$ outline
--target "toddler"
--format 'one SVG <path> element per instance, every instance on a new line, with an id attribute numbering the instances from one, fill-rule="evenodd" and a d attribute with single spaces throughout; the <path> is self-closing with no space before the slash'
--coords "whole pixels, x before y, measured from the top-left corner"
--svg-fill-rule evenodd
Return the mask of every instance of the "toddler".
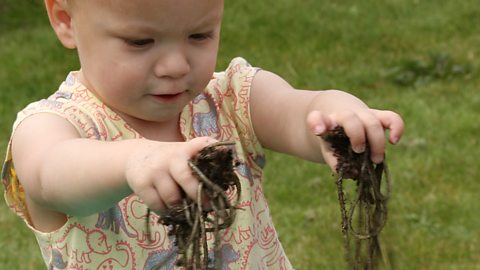
<path id="1" fill-rule="evenodd" d="M 187 162 L 203 148 L 217 141 L 235 141 L 235 159 L 239 165 L 234 169 L 241 182 L 240 209 L 233 224 L 221 234 L 220 244 L 222 269 L 292 269 L 275 231 L 262 190 L 262 170 L 265 163 L 264 148 L 296 156 L 315 162 L 324 162 L 334 169 L 336 161 L 329 146 L 319 136 L 338 125 L 344 128 L 356 152 L 363 152 L 367 141 L 371 148 L 371 159 L 377 163 L 383 161 L 385 133 L 388 128 L 390 143 L 396 143 L 403 134 L 403 120 L 395 112 L 371 109 L 354 96 L 338 90 L 318 91 L 296 90 L 276 74 L 250 66 L 243 58 L 234 58 L 224 72 L 215 72 L 224 0 L 45 0 L 49 20 L 60 42 L 67 48 L 77 50 L 81 68 L 69 74 L 56 92 L 48 98 L 32 103 L 20 112 L 14 124 L 2 175 L 8 206 L 25 221 L 36 237 L 48 269 L 175 269 L 177 256 L 173 238 L 159 220 L 169 208 L 179 203 L 184 195 L 196 201 L 199 182 L 192 174 Z"/>

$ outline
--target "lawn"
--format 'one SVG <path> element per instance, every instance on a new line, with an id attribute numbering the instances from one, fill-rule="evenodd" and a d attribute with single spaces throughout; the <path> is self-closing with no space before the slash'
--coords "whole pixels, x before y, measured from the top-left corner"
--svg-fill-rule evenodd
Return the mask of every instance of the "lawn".
<path id="1" fill-rule="evenodd" d="M 356 95 L 373 107 L 386 108 L 399 112 L 407 122 L 405 136 L 399 145 L 387 147 L 387 158 L 393 180 L 393 190 L 389 205 L 389 218 L 381 239 L 393 269 L 480 269 L 480 217 L 478 213 L 480 189 L 479 148 L 480 123 L 478 119 L 480 104 L 478 69 L 480 57 L 480 5 L 474 1 L 414 0 L 361 1 L 265 0 L 261 1 L 227 1 L 218 69 L 222 70 L 233 56 L 243 56 L 254 65 L 280 74 L 296 87 L 307 89 L 343 89 Z M 340 224 L 340 213 L 333 177 L 326 166 L 310 163 L 280 154 L 268 152 L 265 183 L 264 187 L 275 224 L 287 254 L 297 269 L 345 269 Z M 0 0 L 0 154 L 4 154 L 15 113 L 31 101 L 44 97 L 53 91 L 69 70 L 79 68 L 73 52 L 62 48 L 51 32 L 40 1 Z M 42 269 L 41 256 L 33 236 L 17 217 L 10 213 L 4 203 L 0 206 L 0 269 Z"/>

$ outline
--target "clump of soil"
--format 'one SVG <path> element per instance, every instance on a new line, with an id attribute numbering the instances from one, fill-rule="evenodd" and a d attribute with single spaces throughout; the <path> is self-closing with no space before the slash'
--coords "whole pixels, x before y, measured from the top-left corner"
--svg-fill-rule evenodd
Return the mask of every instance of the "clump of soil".
<path id="1" fill-rule="evenodd" d="M 160 222 L 171 227 L 170 233 L 175 236 L 175 243 L 180 257 L 177 264 L 188 269 L 221 269 L 221 253 L 219 249 L 220 231 L 230 226 L 234 220 L 241 189 L 239 180 L 234 171 L 236 164 L 233 158 L 232 149 L 227 146 L 235 143 L 220 142 L 202 149 L 189 163 L 193 173 L 199 179 L 198 198 L 197 202 L 185 197 L 181 205 L 171 208 L 166 215 L 161 217 Z M 210 262 L 208 256 L 207 233 L 213 233 L 214 239 L 214 261 Z M 237 202 L 231 203 L 225 194 L 228 189 L 236 190 Z M 208 201 L 209 208 L 204 207 L 206 201 Z"/>
<path id="2" fill-rule="evenodd" d="M 370 160 L 370 149 L 368 143 L 364 153 L 358 154 L 353 151 L 349 140 L 342 127 L 338 127 L 321 137 L 330 144 L 338 161 L 336 168 L 337 176 L 336 184 L 342 219 L 342 231 L 344 242 L 345 255 L 349 269 L 376 269 L 381 260 L 385 264 L 389 264 L 387 257 L 382 252 L 379 239 L 379 235 L 385 224 L 387 219 L 387 202 L 390 191 L 390 177 L 388 173 L 386 162 L 375 164 Z M 344 184 L 344 179 L 352 179 L 356 185 L 356 194 L 350 202 L 346 200 L 347 195 Z M 382 183 L 382 176 L 385 175 L 385 183 Z M 347 209 L 346 203 L 351 206 Z M 354 243 L 350 242 L 353 237 Z"/>

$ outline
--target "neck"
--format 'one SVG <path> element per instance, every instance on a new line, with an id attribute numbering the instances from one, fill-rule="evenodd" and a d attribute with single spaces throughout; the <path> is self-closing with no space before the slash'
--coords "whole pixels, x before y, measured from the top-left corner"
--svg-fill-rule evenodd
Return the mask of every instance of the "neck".
<path id="1" fill-rule="evenodd" d="M 184 141 L 183 135 L 181 134 L 179 124 L 179 115 L 177 118 L 164 122 L 156 122 L 146 121 L 138 119 L 125 119 L 126 122 L 136 131 L 145 138 L 151 140 L 161 141 L 168 142 L 173 142 Z"/>

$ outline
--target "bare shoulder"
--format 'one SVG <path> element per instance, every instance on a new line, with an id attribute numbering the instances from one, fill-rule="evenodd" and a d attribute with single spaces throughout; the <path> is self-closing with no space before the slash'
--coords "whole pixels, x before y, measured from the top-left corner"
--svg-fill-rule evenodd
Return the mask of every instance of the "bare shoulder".
<path id="1" fill-rule="evenodd" d="M 66 215 L 47 209 L 36 203 L 36 198 L 41 197 L 41 186 L 38 181 L 39 177 L 41 173 L 40 169 L 41 163 L 45 156 L 55 144 L 65 140 L 79 137 L 78 133 L 71 123 L 67 120 L 55 114 L 49 113 L 39 113 L 30 116 L 22 120 L 12 135 L 12 144 L 11 148 L 13 161 L 17 175 L 26 193 L 26 202 L 28 206 L 29 216 L 33 226 L 38 230 L 46 232 L 55 230 L 62 226 L 66 220 Z"/>
<path id="2" fill-rule="evenodd" d="M 62 141 L 79 137 L 78 133 L 71 123 L 67 120 L 57 115 L 50 113 L 39 113 L 30 116 L 24 119 L 19 123 L 12 136 L 12 143 L 11 145 L 12 157 L 17 173 L 22 180 L 22 184 L 28 187 L 30 180 L 34 181 L 37 177 L 40 164 L 53 145 Z"/>
<path id="3" fill-rule="evenodd" d="M 12 136 L 12 154 L 15 161 L 26 155 L 34 155 L 41 149 L 46 149 L 53 144 L 66 139 L 79 138 L 80 136 L 72 124 L 67 120 L 55 114 L 49 113 L 37 113 L 26 118 L 19 123 Z"/>

